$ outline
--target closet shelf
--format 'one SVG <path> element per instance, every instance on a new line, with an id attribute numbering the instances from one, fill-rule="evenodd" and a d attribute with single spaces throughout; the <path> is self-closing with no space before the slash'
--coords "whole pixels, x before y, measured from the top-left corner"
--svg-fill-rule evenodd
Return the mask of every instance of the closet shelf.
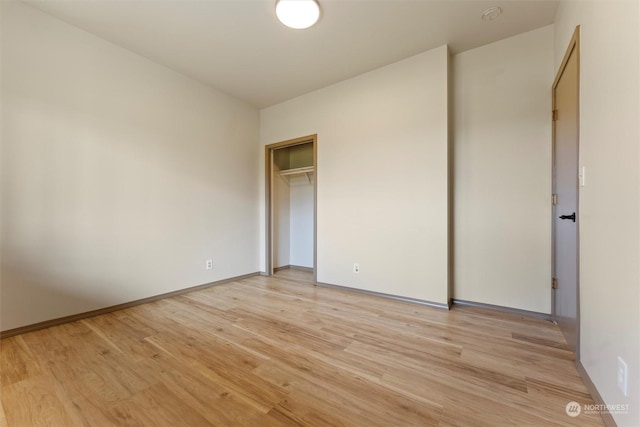
<path id="1" fill-rule="evenodd" d="M 307 166 L 309 167 L 294 168 L 280 171 L 280 176 L 289 179 L 293 176 L 306 175 L 307 179 L 311 182 L 310 176 L 314 173 L 314 166 Z"/>

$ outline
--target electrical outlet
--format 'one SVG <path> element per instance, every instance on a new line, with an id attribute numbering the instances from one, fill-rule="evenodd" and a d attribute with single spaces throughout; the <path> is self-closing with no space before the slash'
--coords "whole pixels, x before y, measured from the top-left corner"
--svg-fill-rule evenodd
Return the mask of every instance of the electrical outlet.
<path id="1" fill-rule="evenodd" d="M 628 374 L 627 365 L 625 361 L 620 357 L 618 357 L 617 383 L 618 387 L 622 392 L 624 396 L 628 396 Z"/>
<path id="2" fill-rule="evenodd" d="M 213 261 L 209 259 L 210 260 L 206 260 L 206 262 L 205 266 L 206 270 L 210 270 L 213 269 Z"/>
<path id="3" fill-rule="evenodd" d="M 357 274 L 360 272 L 359 264 L 358 263 L 354 263 L 353 266 L 353 272 Z"/>

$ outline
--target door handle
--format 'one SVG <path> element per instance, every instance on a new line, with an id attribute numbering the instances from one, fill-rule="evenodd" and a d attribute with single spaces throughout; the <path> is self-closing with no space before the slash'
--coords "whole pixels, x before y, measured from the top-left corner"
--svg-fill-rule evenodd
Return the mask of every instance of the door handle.
<path id="1" fill-rule="evenodd" d="M 571 219 L 575 224 L 576 220 L 576 216 L 575 212 L 570 215 L 562 215 L 558 218 L 565 220 L 566 219 Z"/>

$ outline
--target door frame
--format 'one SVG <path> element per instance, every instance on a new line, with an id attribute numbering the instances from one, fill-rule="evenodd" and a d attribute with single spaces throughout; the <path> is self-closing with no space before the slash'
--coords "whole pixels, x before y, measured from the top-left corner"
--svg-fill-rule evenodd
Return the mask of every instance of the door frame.
<path id="1" fill-rule="evenodd" d="M 580 27 L 578 24 L 575 29 L 571 38 L 560 66 L 552 86 L 552 111 L 555 116 L 556 108 L 556 92 L 557 86 L 566 68 L 566 66 L 572 54 L 576 54 L 577 68 L 577 75 L 578 93 L 576 101 L 576 108 L 578 120 L 576 132 L 577 138 L 577 147 L 578 169 L 576 172 L 576 185 L 578 188 L 576 192 L 576 304 L 576 364 L 580 359 L 580 242 L 580 234 L 579 207 L 580 195 L 578 179 L 577 175 L 580 169 Z M 555 202 L 552 206 L 552 278 L 553 282 L 557 276 L 556 253 L 556 240 L 557 236 L 556 223 L 557 210 Z M 557 175 L 556 158 L 556 121 L 552 118 L 552 192 L 555 196 Z M 552 290 L 552 319 L 557 325 L 556 300 L 556 290 L 555 285 Z"/>
<path id="2" fill-rule="evenodd" d="M 317 283 L 317 185 L 318 175 L 317 152 L 317 134 L 310 135 L 283 141 L 271 144 L 265 146 L 265 275 L 270 276 L 274 273 L 273 260 L 273 184 L 272 180 L 274 157 L 274 150 L 312 142 L 314 174 L 313 184 L 314 200 L 313 212 L 314 216 L 313 221 L 313 281 Z"/>

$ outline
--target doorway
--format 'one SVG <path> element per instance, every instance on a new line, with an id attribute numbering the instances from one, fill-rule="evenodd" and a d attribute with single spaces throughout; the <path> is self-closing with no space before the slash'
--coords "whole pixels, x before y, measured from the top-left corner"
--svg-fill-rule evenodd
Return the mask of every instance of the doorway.
<path id="1" fill-rule="evenodd" d="M 579 217 L 578 208 L 580 179 L 579 174 L 579 29 L 577 26 L 553 84 L 553 221 L 553 298 L 552 305 L 554 321 L 558 324 L 570 348 L 576 355 L 576 360 L 579 360 L 580 325 L 579 316 Z"/>
<path id="2" fill-rule="evenodd" d="M 313 281 L 317 281 L 317 220 L 317 134 L 302 137 L 265 146 L 266 224 L 265 273 L 270 275 L 281 269 L 299 269 L 313 272 Z"/>

